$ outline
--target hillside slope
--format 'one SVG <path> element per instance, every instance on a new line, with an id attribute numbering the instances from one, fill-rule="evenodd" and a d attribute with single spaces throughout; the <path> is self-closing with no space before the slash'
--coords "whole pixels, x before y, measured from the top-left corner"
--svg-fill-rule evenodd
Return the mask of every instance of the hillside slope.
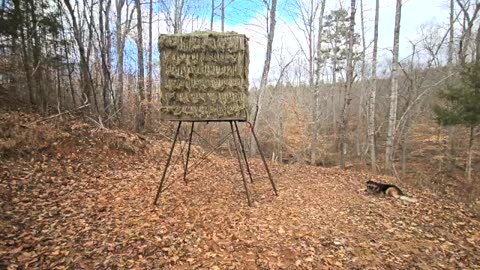
<path id="1" fill-rule="evenodd" d="M 97 129 L 78 121 L 49 121 L 34 123 L 38 116 L 15 112 L 2 112 L 0 116 L 0 268 L 13 269 L 108 269 L 126 268 L 147 269 L 371 269 L 480 269 L 480 222 L 458 203 L 400 185 L 420 202 L 413 204 L 384 197 L 368 195 L 361 191 L 368 174 L 298 165 L 276 165 L 271 168 L 279 189 L 279 196 L 275 198 L 267 179 L 261 177 L 249 186 L 255 203 L 252 208 L 247 205 L 236 160 L 214 156 L 188 176 L 188 185 L 177 179 L 161 197 L 159 206 L 152 205 L 170 142 L 153 139 L 142 139 L 133 134 Z M 260 161 L 252 158 L 252 167 L 255 175 L 265 175 Z M 201 149 L 194 147 L 193 160 L 200 155 Z M 173 174 L 180 174 L 182 169 L 178 166 Z"/>

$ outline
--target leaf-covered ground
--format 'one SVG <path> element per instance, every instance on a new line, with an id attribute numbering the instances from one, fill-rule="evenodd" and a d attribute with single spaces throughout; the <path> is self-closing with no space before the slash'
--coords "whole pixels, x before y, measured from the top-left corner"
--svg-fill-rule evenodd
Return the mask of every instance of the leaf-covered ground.
<path id="1" fill-rule="evenodd" d="M 54 125 L 53 121 L 30 124 L 36 116 L 14 112 L 2 112 L 0 116 L 0 269 L 221 269 L 480 269 L 480 223 L 461 205 L 440 197 L 401 185 L 407 192 L 418 199 L 418 203 L 407 203 L 384 197 L 367 195 L 362 190 L 367 174 L 299 165 L 270 165 L 279 190 L 279 197 L 274 196 L 259 160 L 252 158 L 252 168 L 257 178 L 249 185 L 254 205 L 248 208 L 236 159 L 212 156 L 188 176 L 188 186 L 178 176 L 182 170 L 178 165 L 170 178 L 177 178 L 162 195 L 159 206 L 152 205 L 170 142 L 151 139 L 141 139 L 134 135 L 117 131 L 98 130 L 75 120 Z M 202 149 L 193 148 L 193 161 L 200 156 Z M 392 182 L 392 178 L 376 178 Z"/>

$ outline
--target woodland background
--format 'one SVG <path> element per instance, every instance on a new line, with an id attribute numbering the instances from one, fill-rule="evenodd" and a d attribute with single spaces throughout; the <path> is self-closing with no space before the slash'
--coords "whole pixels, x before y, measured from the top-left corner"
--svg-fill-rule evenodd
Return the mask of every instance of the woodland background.
<path id="1" fill-rule="evenodd" d="M 478 140 L 479 134 L 479 103 L 469 106 L 473 121 L 463 121 L 458 117 L 444 117 L 441 108 L 463 108 L 462 103 L 448 98 L 453 89 L 474 89 L 468 101 L 478 99 L 479 86 L 469 82 L 465 74 L 472 74 L 470 82 L 475 82 L 478 72 L 468 73 L 480 58 L 480 3 L 472 0 L 443 0 L 448 24 L 430 22 L 419 27 L 419 38 L 410 41 L 411 51 L 409 57 L 399 58 L 399 35 L 403 18 L 401 14 L 402 1 L 397 0 L 394 32 L 391 57 L 378 57 L 378 34 L 379 2 L 367 13 L 363 1 L 338 2 L 335 9 L 326 9 L 327 0 L 249 1 L 249 8 L 255 9 L 261 19 L 255 29 L 264 36 L 264 62 L 261 77 L 251 79 L 251 120 L 254 124 L 265 151 L 273 163 L 301 163 L 346 169 L 370 170 L 374 173 L 392 175 L 403 181 L 463 200 L 474 207 L 478 207 L 480 159 Z M 103 129 L 124 129 L 146 134 L 170 135 L 171 123 L 160 122 L 159 112 L 160 82 L 156 31 L 161 28 L 171 33 L 186 33 L 194 31 L 225 31 L 225 21 L 232 19 L 225 16 L 225 10 L 236 9 L 240 15 L 246 1 L 226 0 L 2 0 L 0 10 L 0 100 L 2 107 L 40 112 L 46 117 L 66 113 L 80 113 L 83 119 Z M 299 44 L 298 52 L 272 50 L 278 16 L 277 5 L 287 6 L 291 11 L 288 19 L 293 19 L 300 30 L 295 36 Z M 215 140 L 225 127 L 211 124 L 200 131 L 210 140 Z M 375 22 L 374 30 L 367 33 L 366 20 Z M 255 150 L 252 146 L 249 153 L 255 155 Z"/>

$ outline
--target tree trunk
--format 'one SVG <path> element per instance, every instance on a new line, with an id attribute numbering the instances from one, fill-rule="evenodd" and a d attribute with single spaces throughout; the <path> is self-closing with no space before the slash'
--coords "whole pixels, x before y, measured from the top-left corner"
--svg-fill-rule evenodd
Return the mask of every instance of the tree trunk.
<path id="1" fill-rule="evenodd" d="M 225 20 L 225 5 L 224 0 L 221 0 L 221 32 L 224 32 Z"/>
<path id="2" fill-rule="evenodd" d="M 450 9 L 449 28 L 449 34 L 448 53 L 448 57 L 447 61 L 448 65 L 451 65 L 453 62 L 454 42 L 454 11 L 454 0 L 450 0 Z"/>
<path id="3" fill-rule="evenodd" d="M 109 88 L 110 78 L 109 61 L 107 53 L 110 49 L 109 45 L 107 41 L 106 31 L 108 30 L 109 23 L 109 19 L 107 11 L 109 10 L 109 3 L 107 3 L 106 11 L 104 13 L 104 0 L 99 0 L 99 20 L 100 42 L 100 51 L 102 70 L 102 92 L 103 106 L 104 116 L 106 120 L 110 114 L 110 105 Z M 104 14 L 105 16 L 105 23 L 104 20 Z"/>
<path id="4" fill-rule="evenodd" d="M 408 146 L 408 134 L 410 126 L 410 116 L 407 115 L 404 124 L 402 131 L 401 138 L 401 147 L 402 151 L 401 162 L 401 173 L 402 177 L 405 177 L 406 173 L 406 167 L 407 169 L 406 162 L 407 164 Z"/>
<path id="5" fill-rule="evenodd" d="M 89 11 L 88 19 L 85 19 L 86 24 L 87 28 L 87 32 L 88 36 L 86 40 L 87 44 L 83 59 L 84 59 L 84 72 L 85 80 L 87 83 L 88 95 L 90 95 L 89 100 L 92 100 L 96 114 L 101 122 L 101 115 L 97 97 L 96 89 L 90 68 L 89 62 L 92 51 L 95 49 L 94 45 L 95 41 L 93 37 L 94 37 L 94 14 L 96 2 L 93 0 L 90 1 L 90 7 L 86 0 L 84 2 L 85 6 L 83 9 L 83 18 L 87 18 L 87 11 Z M 80 33 L 79 36 L 82 43 L 84 42 L 82 33 Z M 79 28 L 80 32 L 84 29 Z M 77 4 L 78 7 L 78 1 Z"/>
<path id="6" fill-rule="evenodd" d="M 331 100 L 332 104 L 332 120 L 334 136 L 336 143 L 337 137 L 337 125 L 336 106 L 335 97 L 337 88 L 336 87 L 337 79 L 336 79 L 337 59 L 336 54 L 335 53 L 333 59 L 333 63 L 332 86 Z"/>
<path id="7" fill-rule="evenodd" d="M 100 33 L 99 42 L 99 46 L 101 62 L 102 75 L 101 80 L 103 105 L 103 109 L 106 117 L 107 116 L 108 117 L 106 112 L 108 108 L 107 94 L 106 85 L 106 69 L 105 48 L 106 50 L 104 27 L 103 14 L 104 4 L 104 0 L 99 0 L 98 2 L 99 6 L 98 11 L 98 24 L 97 28 L 98 28 Z"/>
<path id="8" fill-rule="evenodd" d="M 252 124 L 258 131 L 257 123 L 258 115 L 260 115 L 263 94 L 267 85 L 272 55 L 272 50 L 275 30 L 276 22 L 276 14 L 277 0 L 272 0 L 271 7 L 267 5 L 267 10 L 269 10 L 269 21 L 270 23 L 267 30 L 267 41 L 266 56 L 263 68 L 259 92 L 259 96 L 257 102 L 257 108 L 253 107 L 252 116 L 253 114 Z M 251 145 L 251 153 L 255 155 L 255 148 L 253 142 Z"/>
<path id="9" fill-rule="evenodd" d="M 126 12 L 125 10 L 126 17 L 125 26 L 123 26 L 122 19 L 122 10 L 126 0 L 116 0 L 116 11 L 117 9 L 116 26 L 117 29 L 116 34 L 117 68 L 117 85 L 116 94 L 117 106 L 120 116 L 122 116 L 124 111 L 123 101 L 124 75 L 124 53 L 126 38 L 130 30 L 130 27 L 135 9 L 135 7 L 131 10 L 129 15 L 129 6 L 127 1 Z"/>
<path id="10" fill-rule="evenodd" d="M 28 45 L 26 41 L 25 32 L 23 25 L 26 24 L 24 15 L 23 15 L 20 4 L 20 0 L 13 1 L 14 7 L 14 11 L 16 15 L 20 20 L 20 25 L 22 25 L 20 28 L 20 37 L 22 53 L 22 62 L 27 82 L 27 86 L 29 94 L 29 102 L 31 106 L 35 106 L 36 102 L 35 97 L 35 92 L 33 88 L 32 77 L 32 73 L 30 60 L 31 58 L 28 52 Z"/>
<path id="11" fill-rule="evenodd" d="M 321 57 L 321 40 L 323 29 L 323 19 L 325 7 L 326 0 L 322 0 L 321 5 L 318 23 L 317 49 L 316 69 L 315 80 L 315 86 L 313 89 L 314 103 L 312 115 L 313 122 L 313 126 L 311 148 L 311 164 L 316 165 L 317 163 L 318 134 L 320 129 L 320 102 L 319 97 L 321 74 L 321 64 L 322 66 Z"/>
<path id="12" fill-rule="evenodd" d="M 33 42 L 33 49 L 32 47 L 33 55 L 33 68 L 34 66 L 33 76 L 36 82 L 36 91 L 39 95 L 40 99 L 41 110 L 45 115 L 47 112 L 47 94 L 42 81 L 43 66 L 41 62 L 41 44 L 37 25 L 38 23 L 35 4 L 33 0 L 28 0 L 27 2 L 29 7 L 28 11 L 29 10 L 31 18 L 31 26 Z"/>
<path id="13" fill-rule="evenodd" d="M 152 60 L 153 54 L 153 39 L 152 35 L 153 19 L 153 0 L 150 0 L 149 3 L 149 39 L 148 44 L 149 42 L 148 55 L 148 71 L 147 98 L 149 103 L 150 103 L 152 99 L 153 83 L 153 58 Z"/>
<path id="14" fill-rule="evenodd" d="M 277 0 L 273 0 L 272 5 L 270 9 L 270 13 L 269 18 L 270 24 L 268 29 L 267 42 L 266 56 L 263 69 L 260 86 L 260 89 L 264 89 L 267 86 L 270 67 L 272 55 L 272 50 L 275 30 L 276 22 L 276 12 Z"/>
<path id="15" fill-rule="evenodd" d="M 116 45 L 117 59 L 116 63 L 117 71 L 117 76 L 116 95 L 117 107 L 121 116 L 123 111 L 123 95 L 124 77 L 123 79 L 124 73 L 124 49 L 125 43 L 122 26 L 122 9 L 126 0 L 116 0 Z M 128 15 L 128 8 L 127 10 L 127 17 Z"/>
<path id="16" fill-rule="evenodd" d="M 64 54 L 66 63 L 67 73 L 68 73 L 69 87 L 73 105 L 73 108 L 76 108 L 76 97 L 75 90 L 73 85 L 73 81 L 72 74 L 74 70 L 71 66 L 70 59 L 69 55 L 68 42 L 65 42 L 64 45 Z M 63 26 L 62 31 L 62 36 L 65 41 L 66 39 L 65 29 Z"/>
<path id="17" fill-rule="evenodd" d="M 463 30 L 459 43 L 459 49 L 458 56 L 459 54 L 460 63 L 463 67 L 467 60 L 468 51 L 470 47 L 471 42 L 472 30 L 475 21 L 480 10 L 480 4 L 476 3 L 473 13 L 469 15 L 470 7 L 464 5 L 466 4 L 459 0 L 455 0 L 460 7 L 463 13 L 464 17 Z M 474 60 L 474 58 L 471 59 Z"/>
<path id="18" fill-rule="evenodd" d="M 314 68 L 315 64 L 315 58 L 314 60 L 315 55 L 314 34 L 314 19 L 315 15 L 314 13 L 316 10 L 313 1 L 310 2 L 310 8 L 309 6 L 310 12 L 304 15 L 309 17 L 303 20 L 306 22 L 305 25 L 305 29 L 308 34 L 307 40 L 309 48 L 308 63 L 309 61 L 309 86 L 311 89 L 314 85 L 315 81 L 315 72 Z"/>
<path id="19" fill-rule="evenodd" d="M 480 61 L 480 24 L 477 29 L 477 32 L 475 40 L 476 43 L 475 48 L 475 60 L 478 64 Z"/>
<path id="20" fill-rule="evenodd" d="M 322 62 L 320 57 L 321 53 L 321 40 L 323 29 L 323 21 L 325 8 L 326 0 L 322 0 L 321 5 L 318 23 L 318 27 L 317 46 L 317 53 L 316 70 L 316 74 L 315 79 L 316 77 L 315 86 L 319 87 L 320 82 L 321 78 L 321 72 L 320 74 Z"/>
<path id="21" fill-rule="evenodd" d="M 183 11 L 185 4 L 185 0 L 175 0 L 174 13 L 174 20 L 173 24 L 174 30 L 174 34 L 180 34 L 182 33 L 183 23 Z"/>
<path id="22" fill-rule="evenodd" d="M 454 0 L 450 0 L 450 12 L 449 29 L 450 29 L 449 33 L 448 54 L 447 65 L 452 69 L 454 50 L 454 11 Z M 448 132 L 448 164 L 447 168 L 450 173 L 452 171 L 455 165 L 455 137 L 454 139 L 455 131 L 455 126 L 447 126 Z"/>
<path id="23" fill-rule="evenodd" d="M 215 10 L 215 0 L 212 0 L 211 5 L 211 11 L 210 26 L 210 31 L 213 31 L 213 27 L 215 12 L 214 14 Z"/>
<path id="24" fill-rule="evenodd" d="M 112 2 L 112 0 L 107 0 L 107 3 L 105 13 L 106 20 L 105 24 L 106 46 L 106 60 L 107 82 L 107 97 L 110 109 L 109 108 L 109 112 L 111 112 L 113 107 L 113 113 L 117 110 L 114 102 L 115 96 L 113 88 L 112 73 L 112 55 L 111 51 L 112 47 L 112 35 L 110 25 L 110 17 Z"/>
<path id="25" fill-rule="evenodd" d="M 332 111 L 332 121 L 335 144 L 336 146 L 338 142 L 337 131 L 337 113 L 336 109 L 337 107 L 337 103 L 335 98 L 337 94 L 337 71 L 339 63 L 338 62 L 337 52 L 336 51 L 333 53 L 332 64 L 333 68 L 332 77 L 332 91 L 331 95 Z M 339 28 L 339 21 L 338 23 L 339 18 L 336 18 L 335 25 L 336 23 L 335 29 L 335 33 L 339 32 L 338 26 Z M 336 48 L 340 46 L 335 38 L 333 40 L 333 44 L 334 44 L 333 48 Z M 338 93 L 339 99 L 338 97 L 339 104 L 341 100 L 341 93 Z"/>
<path id="26" fill-rule="evenodd" d="M 145 109 L 145 118 L 148 120 L 144 120 L 148 123 L 150 120 L 151 109 L 153 90 L 153 39 L 152 35 L 153 27 L 153 0 L 149 0 L 149 15 L 148 34 L 149 38 L 148 43 L 148 58 L 147 69 L 148 67 L 147 76 L 147 103 Z"/>
<path id="27" fill-rule="evenodd" d="M 145 98 L 144 87 L 144 62 L 143 37 L 142 20 L 142 16 L 140 0 L 135 0 L 137 20 L 137 43 L 138 65 L 138 69 L 137 86 L 139 97 L 136 127 L 137 132 L 143 132 L 145 128 L 145 113 L 144 102 Z"/>
<path id="28" fill-rule="evenodd" d="M 92 100 L 91 94 L 94 92 L 92 78 L 91 80 L 90 72 L 87 60 L 87 55 L 84 44 L 82 38 L 82 31 L 79 27 L 74 11 L 69 0 L 63 0 L 70 14 L 72 22 L 74 35 L 79 50 L 80 60 L 80 70 L 82 83 L 83 93 L 87 98 L 88 103 L 90 104 L 94 103 L 96 105 L 96 100 L 94 99 Z M 98 112 L 98 107 L 96 106 Z"/>
<path id="29" fill-rule="evenodd" d="M 379 0 L 376 0 L 375 14 L 374 33 L 373 55 L 372 60 L 372 85 L 370 91 L 369 102 L 368 137 L 370 153 L 370 159 L 372 172 L 376 174 L 376 155 L 375 132 L 375 109 L 376 101 L 377 79 L 377 61 L 378 39 L 378 33 L 379 11 Z"/>
<path id="30" fill-rule="evenodd" d="M 471 126 L 470 129 L 469 142 L 467 155 L 466 172 L 465 171 L 466 175 L 468 181 L 471 181 L 472 167 L 472 158 L 473 152 L 474 134 L 474 126 Z"/>
<path id="31" fill-rule="evenodd" d="M 56 91 L 57 111 L 60 114 L 64 106 L 63 99 L 62 100 L 61 78 L 63 74 L 62 70 L 60 67 L 60 61 L 58 58 L 55 60 L 56 80 Z M 60 55 L 60 53 L 58 49 L 58 40 L 59 40 L 57 36 L 54 36 L 53 47 L 53 48 L 55 55 Z"/>
<path id="32" fill-rule="evenodd" d="M 345 94 L 341 116 L 340 137 L 340 143 L 341 147 L 340 156 L 340 169 L 346 169 L 347 145 L 347 140 L 348 118 L 348 109 L 350 104 L 351 98 L 350 100 L 351 89 L 353 82 L 353 75 L 354 71 L 353 60 L 354 33 L 356 6 L 355 0 L 351 0 L 351 14 L 350 19 L 348 44 L 347 61 L 347 67 L 345 87 Z"/>
<path id="33" fill-rule="evenodd" d="M 402 2 L 401 0 L 397 0 L 396 7 L 395 25 L 394 32 L 394 44 L 393 48 L 392 71 L 391 89 L 390 100 L 390 107 L 388 123 L 388 127 L 386 144 L 385 155 L 385 169 L 387 173 L 391 173 L 393 168 L 394 150 L 394 146 L 396 123 L 397 112 L 398 94 L 398 80 L 399 60 L 398 61 L 399 53 L 399 38 L 400 32 L 401 12 Z"/>
<path id="34" fill-rule="evenodd" d="M 363 125 L 362 122 L 363 114 L 363 110 L 364 94 L 366 90 L 366 77 L 365 73 L 366 69 L 366 47 L 365 28 L 364 19 L 363 0 L 360 0 L 360 11 L 361 9 L 360 17 L 361 21 L 362 41 L 362 53 L 361 76 L 361 83 L 360 98 L 358 106 L 358 116 L 357 114 L 358 120 L 357 125 L 356 145 L 357 157 L 360 157 L 362 153 L 361 147 L 361 143 L 360 138 L 364 137 L 362 133 L 362 129 Z"/>

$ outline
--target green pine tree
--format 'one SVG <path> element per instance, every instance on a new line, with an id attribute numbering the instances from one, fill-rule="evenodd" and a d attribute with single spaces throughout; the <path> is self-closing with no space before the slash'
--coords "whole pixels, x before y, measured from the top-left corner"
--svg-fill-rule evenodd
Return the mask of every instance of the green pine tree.
<path id="1" fill-rule="evenodd" d="M 437 105 L 434 109 L 438 123 L 444 126 L 459 125 L 465 126 L 470 130 L 466 169 L 466 175 L 468 180 L 471 180 L 472 147 L 473 148 L 475 128 L 480 125 L 480 62 L 476 62 L 465 66 L 462 71 L 460 84 L 454 87 L 450 87 L 440 93 L 440 98 L 445 102 L 441 105 Z"/>

